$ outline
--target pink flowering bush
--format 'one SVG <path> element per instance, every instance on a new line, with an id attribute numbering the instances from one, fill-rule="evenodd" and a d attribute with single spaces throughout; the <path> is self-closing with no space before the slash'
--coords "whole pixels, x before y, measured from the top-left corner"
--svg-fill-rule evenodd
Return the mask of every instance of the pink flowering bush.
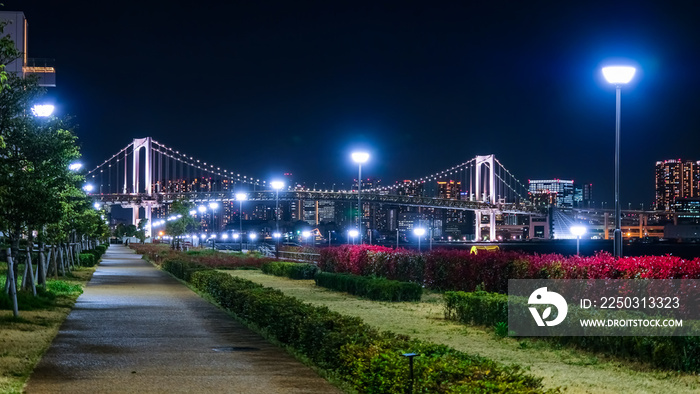
<path id="1" fill-rule="evenodd" d="M 491 292 L 507 293 L 507 279 L 700 279 L 700 258 L 688 260 L 673 256 L 651 256 L 615 258 L 608 253 L 600 252 L 593 256 L 565 256 L 557 254 L 529 254 L 511 251 L 483 252 L 475 255 L 465 250 L 438 249 L 424 253 L 401 249 L 362 245 L 345 245 L 320 249 L 319 269 L 327 272 L 348 273 L 358 275 L 384 277 L 388 279 L 420 283 L 430 289 L 472 291 L 479 289 Z"/>

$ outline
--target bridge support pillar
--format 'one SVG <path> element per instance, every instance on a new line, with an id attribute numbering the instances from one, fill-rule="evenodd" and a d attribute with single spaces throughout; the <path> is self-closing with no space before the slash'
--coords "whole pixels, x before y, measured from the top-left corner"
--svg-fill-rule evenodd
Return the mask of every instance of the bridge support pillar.
<path id="1" fill-rule="evenodd" d="M 496 238 L 496 215 L 495 211 L 491 211 L 489 220 L 490 222 L 489 228 L 490 230 L 489 238 L 490 242 L 495 242 Z"/>
<path id="2" fill-rule="evenodd" d="M 475 166 L 475 196 L 477 201 L 488 200 L 493 204 L 496 204 L 495 183 L 495 165 L 494 154 L 484 156 L 477 156 Z M 482 171 L 482 166 L 486 166 L 489 170 L 488 184 L 487 188 L 483 188 L 481 179 Z M 490 194 L 487 194 L 487 189 Z"/>
<path id="3" fill-rule="evenodd" d="M 132 207 L 132 223 L 134 226 L 138 226 L 139 218 L 139 212 L 140 206 L 136 205 Z"/>
<path id="4" fill-rule="evenodd" d="M 482 241 L 481 224 L 482 219 L 481 218 L 482 214 L 481 211 L 476 210 L 478 211 L 475 211 L 475 241 L 479 242 Z"/>
<path id="5" fill-rule="evenodd" d="M 149 201 L 150 202 L 146 202 L 145 211 L 145 217 L 147 220 L 147 225 L 145 229 L 145 235 L 147 238 L 152 236 L 152 229 L 151 225 L 152 221 L 152 207 L 153 203 Z"/>

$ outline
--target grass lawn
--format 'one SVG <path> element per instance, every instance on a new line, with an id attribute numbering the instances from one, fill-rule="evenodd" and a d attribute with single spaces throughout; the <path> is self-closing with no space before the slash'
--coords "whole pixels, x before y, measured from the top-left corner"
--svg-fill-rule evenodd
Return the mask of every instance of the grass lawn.
<path id="1" fill-rule="evenodd" d="M 74 292 L 70 293 L 59 293 L 51 305 L 31 310 L 23 310 L 20 303 L 20 318 L 14 318 L 11 310 L 0 310 L 0 393 L 22 393 L 26 381 L 43 354 L 47 350 L 58 331 L 60 326 L 71 310 L 79 293 Z M 71 285 L 79 284 L 83 287 L 95 271 L 95 267 L 81 267 L 74 270 L 65 277 L 59 277 L 60 280 Z M 5 269 L 0 274 L 2 278 L 1 284 L 4 286 Z"/>
<path id="2" fill-rule="evenodd" d="M 409 335 L 416 338 L 444 344 L 465 352 L 477 354 L 507 364 L 518 364 L 530 368 L 532 375 L 543 377 L 545 388 L 563 387 L 569 393 L 673 393 L 700 392 L 700 376 L 656 370 L 644 364 L 628 362 L 598 354 L 561 347 L 535 340 L 497 337 L 492 329 L 470 326 L 445 320 L 441 295 L 433 293 L 424 294 L 421 302 L 394 303 L 365 300 L 345 293 L 339 293 L 315 286 L 313 280 L 296 280 L 266 275 L 257 270 L 236 270 L 224 272 L 281 290 L 286 294 L 315 305 L 322 305 L 340 313 L 359 317 L 369 324 L 381 329 Z"/>

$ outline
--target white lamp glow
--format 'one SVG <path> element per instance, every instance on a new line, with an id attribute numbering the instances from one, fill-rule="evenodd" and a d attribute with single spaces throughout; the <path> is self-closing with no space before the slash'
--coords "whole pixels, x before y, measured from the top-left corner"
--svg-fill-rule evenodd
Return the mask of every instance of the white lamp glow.
<path id="1" fill-rule="evenodd" d="M 586 232 L 586 226 L 576 225 L 569 228 L 572 235 L 579 237 L 583 236 Z"/>
<path id="2" fill-rule="evenodd" d="M 349 230 L 348 235 L 353 238 L 358 236 L 359 235 L 359 231 L 357 230 Z"/>
<path id="3" fill-rule="evenodd" d="M 425 235 L 426 230 L 423 228 L 415 228 L 413 231 L 415 235 L 420 237 L 424 235 Z"/>
<path id="4" fill-rule="evenodd" d="M 605 78 L 609 83 L 616 84 L 624 84 L 629 83 L 634 76 L 636 71 L 635 67 L 623 66 L 612 66 L 608 67 L 604 67 L 602 71 Z"/>
<path id="5" fill-rule="evenodd" d="M 284 182 L 280 181 L 273 181 L 269 184 L 274 188 L 272 189 L 278 190 L 283 188 L 284 186 Z"/>
<path id="6" fill-rule="evenodd" d="M 236 200 L 239 201 L 243 201 L 247 200 L 247 194 L 245 193 L 236 193 L 235 196 Z"/>
<path id="7" fill-rule="evenodd" d="M 31 110 L 34 115 L 40 117 L 47 117 L 51 115 L 52 114 L 54 110 L 54 106 L 49 104 L 44 104 L 46 105 L 34 105 Z"/>
<path id="8" fill-rule="evenodd" d="M 369 153 L 365 152 L 352 152 L 351 156 L 354 162 L 361 164 L 367 162 L 369 158 Z"/>

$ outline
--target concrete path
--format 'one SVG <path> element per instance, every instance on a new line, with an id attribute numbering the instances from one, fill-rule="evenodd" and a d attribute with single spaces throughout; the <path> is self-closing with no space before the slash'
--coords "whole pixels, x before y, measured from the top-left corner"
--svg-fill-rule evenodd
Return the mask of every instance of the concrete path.
<path id="1" fill-rule="evenodd" d="M 123 245 L 112 245 L 50 347 L 30 378 L 26 389 L 27 393 L 277 393 L 339 393 L 336 389 L 310 369 L 294 359 L 283 350 L 270 344 L 197 295 L 164 272 L 158 270 Z"/>

